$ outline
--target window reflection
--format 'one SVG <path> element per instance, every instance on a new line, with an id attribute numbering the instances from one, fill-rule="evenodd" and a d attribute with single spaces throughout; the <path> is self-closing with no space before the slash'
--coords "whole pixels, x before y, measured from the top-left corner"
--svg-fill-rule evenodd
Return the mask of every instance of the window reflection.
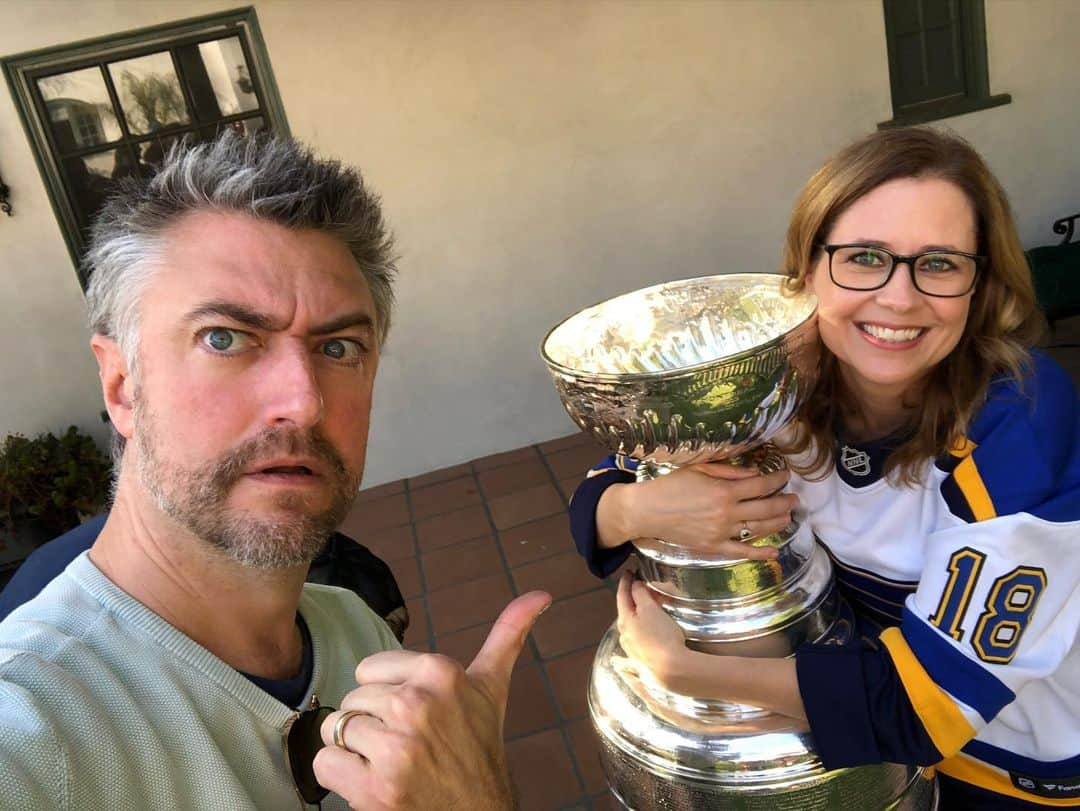
<path id="1" fill-rule="evenodd" d="M 258 102 L 240 41 L 237 36 L 198 44 L 198 50 L 221 115 L 227 116 L 258 109 Z"/>
<path id="2" fill-rule="evenodd" d="M 65 160 L 63 165 L 70 190 L 78 204 L 76 208 L 79 214 L 80 224 L 85 227 L 88 223 L 91 215 L 101 206 L 114 182 L 125 177 L 138 176 L 139 172 L 137 165 L 130 151 L 124 147 L 104 151 Z"/>
<path id="3" fill-rule="evenodd" d="M 108 68 L 120 99 L 121 107 L 130 131 L 137 135 L 153 133 L 164 127 L 189 123 L 190 118 L 178 78 L 169 52 L 165 51 L 133 59 L 111 63 Z"/>
<path id="4" fill-rule="evenodd" d="M 165 155 L 169 150 L 182 137 L 173 135 L 142 142 L 136 146 L 139 160 L 139 165 L 143 176 L 149 177 L 156 173 L 160 168 Z"/>
<path id="5" fill-rule="evenodd" d="M 271 131 L 262 117 L 256 116 L 230 122 L 223 122 L 204 128 L 201 132 L 201 137 L 205 140 L 212 140 L 226 130 L 230 130 L 238 135 L 245 136 L 254 135 Z"/>
<path id="6" fill-rule="evenodd" d="M 46 108 L 52 130 L 60 151 L 71 151 L 115 141 L 121 137 L 121 131 L 102 75 L 98 66 L 37 79 L 37 84 Z"/>
<path id="7" fill-rule="evenodd" d="M 226 125 L 222 125 L 221 129 L 228 128 L 238 135 L 245 136 L 249 136 L 258 134 L 264 131 L 264 120 L 260 117 L 253 117 L 230 123 Z"/>

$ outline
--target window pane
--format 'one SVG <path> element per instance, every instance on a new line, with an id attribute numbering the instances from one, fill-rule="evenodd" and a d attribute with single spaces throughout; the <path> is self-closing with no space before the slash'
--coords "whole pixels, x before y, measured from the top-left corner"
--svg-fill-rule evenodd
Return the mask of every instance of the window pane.
<path id="1" fill-rule="evenodd" d="M 271 132 L 271 128 L 267 125 L 262 117 L 258 116 L 230 122 L 221 122 L 203 127 L 200 132 L 202 140 L 213 140 L 226 130 L 231 130 L 237 134 L 243 136 Z"/>
<path id="2" fill-rule="evenodd" d="M 253 117 L 233 122 L 221 126 L 221 129 L 229 128 L 239 135 L 246 136 L 256 135 L 265 131 L 266 129 L 263 119 L 260 117 Z"/>
<path id="3" fill-rule="evenodd" d="M 964 87 L 959 37 L 959 31 L 951 28 L 945 28 L 928 31 L 925 36 L 927 63 L 928 89 L 933 97 L 942 97 L 952 94 L 963 94 Z"/>
<path id="4" fill-rule="evenodd" d="M 137 144 L 135 148 L 139 158 L 140 169 L 144 176 L 151 176 L 159 170 L 165 155 L 171 147 L 182 136 L 174 135 L 169 135 L 160 138 L 156 138 Z"/>
<path id="5" fill-rule="evenodd" d="M 101 206 L 116 179 L 139 174 L 127 148 L 119 148 L 65 160 L 63 165 L 80 223 L 85 226 Z"/>
<path id="6" fill-rule="evenodd" d="M 927 78 L 923 57 L 923 42 L 920 33 L 896 38 L 894 45 L 898 78 L 894 103 L 901 105 L 911 104 L 927 98 Z"/>
<path id="7" fill-rule="evenodd" d="M 133 134 L 147 134 L 168 126 L 189 123 L 190 118 L 170 54 L 166 51 L 110 64 L 108 69 L 116 87 L 128 126 Z"/>
<path id="8" fill-rule="evenodd" d="M 924 29 L 936 27 L 946 27 L 955 23 L 956 15 L 955 0 L 944 2 L 940 0 L 922 0 L 923 25 Z"/>
<path id="9" fill-rule="evenodd" d="M 37 85 L 45 104 L 53 133 L 60 151 L 65 152 L 111 142 L 121 137 L 121 133 L 100 68 L 95 67 L 37 79 Z"/>
<path id="10" fill-rule="evenodd" d="M 923 28 L 923 24 L 919 0 L 885 0 L 884 8 L 887 19 L 891 22 L 894 35 L 902 35 L 920 32 Z"/>
<path id="11" fill-rule="evenodd" d="M 202 43 L 197 47 L 215 97 L 221 116 L 227 116 L 258 109 L 258 102 L 240 41 L 237 36 L 224 39 Z"/>

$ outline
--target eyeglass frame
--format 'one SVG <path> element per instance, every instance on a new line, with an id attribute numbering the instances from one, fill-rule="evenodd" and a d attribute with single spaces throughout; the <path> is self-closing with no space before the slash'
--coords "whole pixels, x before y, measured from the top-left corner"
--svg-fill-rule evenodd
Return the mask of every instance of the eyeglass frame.
<path id="1" fill-rule="evenodd" d="M 884 288 L 889 283 L 899 264 L 907 264 L 913 285 L 920 294 L 938 298 L 958 298 L 970 294 L 974 288 L 980 274 L 990 257 L 957 250 L 930 250 L 911 255 L 901 255 L 881 246 L 870 243 L 849 243 L 835 244 L 817 243 L 816 247 L 821 249 L 827 254 L 830 281 L 839 288 L 860 292 L 870 292 Z M 963 256 L 974 260 L 975 270 L 969 287 L 961 293 L 951 294 L 932 293 L 921 288 L 915 271 L 916 261 L 925 256 L 941 254 Z M 837 282 L 833 273 L 832 263 L 834 251 L 845 248 L 871 248 L 887 255 L 892 259 L 892 264 L 884 280 L 874 287 L 862 288 L 851 287 Z"/>

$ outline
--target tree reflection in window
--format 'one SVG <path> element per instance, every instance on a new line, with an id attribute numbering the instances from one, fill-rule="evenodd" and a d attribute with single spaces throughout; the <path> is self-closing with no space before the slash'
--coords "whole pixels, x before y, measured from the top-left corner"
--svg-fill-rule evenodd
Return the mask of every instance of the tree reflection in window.
<path id="1" fill-rule="evenodd" d="M 226 128 L 248 135 L 268 131 L 288 133 L 284 114 L 269 75 L 269 64 L 258 33 L 254 9 L 246 9 L 119 36 L 116 42 L 79 43 L 2 60 L 16 95 L 73 257 L 80 260 L 92 220 L 114 184 L 123 178 L 148 178 L 158 171 L 165 153 L 180 139 L 209 140 Z"/>

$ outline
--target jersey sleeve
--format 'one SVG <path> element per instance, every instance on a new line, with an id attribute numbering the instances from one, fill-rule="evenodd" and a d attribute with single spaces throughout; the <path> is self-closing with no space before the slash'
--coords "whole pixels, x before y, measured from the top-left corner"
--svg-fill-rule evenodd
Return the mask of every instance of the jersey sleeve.
<path id="1" fill-rule="evenodd" d="M 900 627 L 884 631 L 881 639 L 923 725 L 945 757 L 956 753 L 1030 682 L 1053 675 L 1075 645 L 1080 627 L 1080 567 L 1076 562 L 1080 522 L 1054 523 L 1019 513 L 935 533 L 919 588 L 908 598 Z"/>
<path id="2" fill-rule="evenodd" d="M 1080 409 L 1074 384 L 1065 371 L 1046 355 L 1036 352 L 1032 359 L 1032 373 L 1020 384 L 1010 380 L 993 385 L 986 403 L 974 419 L 967 437 L 936 465 L 947 474 L 941 485 L 941 494 L 953 514 L 967 522 L 980 522 L 999 516 L 1024 512 L 1051 522 L 1080 521 Z"/>
<path id="3" fill-rule="evenodd" d="M 798 685 L 817 751 L 827 770 L 885 762 L 933 765 L 943 757 L 917 714 L 892 662 L 878 642 L 864 637 L 845 645 L 817 644 L 804 645 L 795 653 Z"/>
<path id="4" fill-rule="evenodd" d="M 609 455 L 587 473 L 586 477 L 578 486 L 570 501 L 569 510 L 571 532 L 579 553 L 583 556 L 590 571 L 598 577 L 606 577 L 619 568 L 628 557 L 632 550 L 631 543 L 626 543 L 613 549 L 604 549 L 599 546 L 596 522 L 596 511 L 603 493 L 613 484 L 634 482 L 636 463 L 622 456 Z"/>
<path id="5" fill-rule="evenodd" d="M 835 649 L 822 645 L 804 646 L 796 655 L 799 688 L 814 737 L 827 769 L 887 760 L 928 765 L 956 754 L 1031 682 L 1054 674 L 1074 648 L 1080 632 L 1080 566 L 1077 556 L 1080 522 L 1053 524 L 1022 513 L 944 530 L 931 536 L 929 557 L 918 589 L 905 603 L 901 625 L 884 630 L 877 643 Z"/>
<path id="6" fill-rule="evenodd" d="M 828 768 L 871 762 L 853 748 L 854 741 L 885 759 L 926 764 L 955 755 L 1030 683 L 1056 674 L 1074 650 L 1080 631 L 1080 413 L 1071 381 L 1054 365 L 1036 356 L 1036 375 L 1021 387 L 999 387 L 972 425 L 971 438 L 949 458 L 941 493 L 957 521 L 929 536 L 919 586 L 905 602 L 901 625 L 883 631 L 877 645 L 834 653 L 809 645 L 797 655 L 799 685 L 815 739 Z"/>

